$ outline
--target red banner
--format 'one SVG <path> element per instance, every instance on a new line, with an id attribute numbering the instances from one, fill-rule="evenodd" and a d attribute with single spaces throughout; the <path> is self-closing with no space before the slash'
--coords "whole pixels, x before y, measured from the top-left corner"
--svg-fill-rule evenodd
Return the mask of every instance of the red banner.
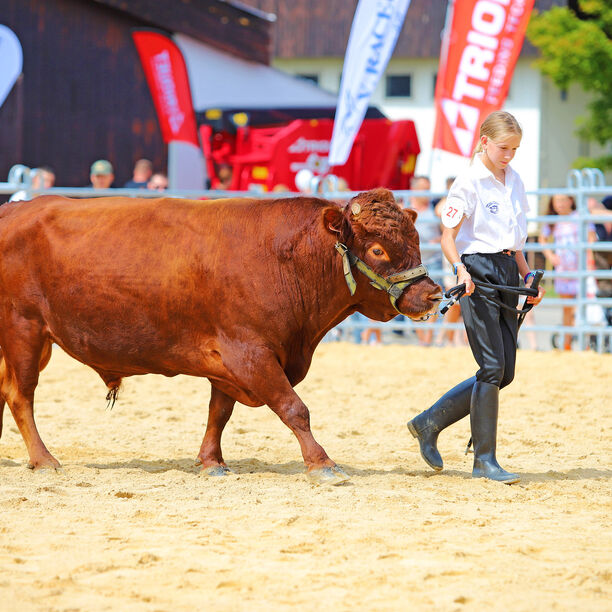
<path id="1" fill-rule="evenodd" d="M 195 116 L 192 101 L 187 70 L 181 51 L 169 37 L 155 31 L 139 30 L 133 32 L 132 36 L 138 52 L 155 106 L 164 142 L 183 141 L 199 147 Z"/>
<path id="2" fill-rule="evenodd" d="M 436 118 L 433 147 L 469 157 L 477 143 L 479 126 L 487 115 L 501 108 L 507 95 L 515 65 L 523 43 L 525 32 L 535 0 L 451 0 L 443 40 L 435 96 Z"/>

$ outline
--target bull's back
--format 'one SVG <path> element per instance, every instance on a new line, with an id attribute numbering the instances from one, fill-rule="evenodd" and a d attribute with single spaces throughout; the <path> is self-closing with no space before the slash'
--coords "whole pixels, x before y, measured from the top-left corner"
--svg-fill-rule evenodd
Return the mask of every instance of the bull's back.
<path id="1" fill-rule="evenodd" d="M 185 200 L 142 200 L 126 198 L 105 198 L 82 200 L 45 196 L 18 205 L 0 215 L 0 243 L 4 257 L 15 256 L 11 267 L 40 271 L 40 280 L 46 278 L 59 280 L 59 275 L 69 275 L 65 280 L 82 281 L 86 278 L 120 281 L 127 274 L 136 283 L 136 275 L 161 281 L 164 276 L 176 274 L 182 263 L 198 260 L 220 248 L 223 240 L 236 234 L 217 232 L 219 214 L 218 207 Z"/>
<path id="2" fill-rule="evenodd" d="M 68 300 L 82 308 L 93 299 L 107 303 L 106 295 L 122 291 L 128 296 L 139 295 L 148 302 L 152 296 L 162 292 L 167 295 L 180 292 L 195 291 L 213 260 L 232 246 L 223 244 L 238 239 L 239 227 L 235 224 L 232 232 L 223 231 L 222 213 L 218 205 L 176 199 L 142 200 L 126 198 L 106 198 L 79 200 L 46 196 L 14 206 L 0 217 L 0 246 L 3 256 L 0 262 L 6 292 L 21 292 L 23 296 L 40 291 L 51 301 Z M 199 273 L 198 279 L 192 276 Z"/>

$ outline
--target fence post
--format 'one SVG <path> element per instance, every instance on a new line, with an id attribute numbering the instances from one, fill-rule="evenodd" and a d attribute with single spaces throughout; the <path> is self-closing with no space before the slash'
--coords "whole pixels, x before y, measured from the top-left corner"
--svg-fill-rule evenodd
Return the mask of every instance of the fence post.
<path id="1" fill-rule="evenodd" d="M 16 191 L 25 190 L 25 199 L 31 199 L 32 195 L 32 181 L 34 172 L 29 167 L 22 164 L 16 164 L 11 167 L 8 174 L 7 181 L 9 183 L 14 183 L 17 187 Z"/>

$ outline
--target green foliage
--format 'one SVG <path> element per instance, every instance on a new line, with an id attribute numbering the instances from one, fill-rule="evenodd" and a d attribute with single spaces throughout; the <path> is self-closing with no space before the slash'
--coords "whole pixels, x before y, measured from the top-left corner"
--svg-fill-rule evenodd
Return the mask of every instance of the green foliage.
<path id="1" fill-rule="evenodd" d="M 578 14 L 567 7 L 555 7 L 548 11 L 539 14 L 533 13 L 527 32 L 528 39 L 541 51 L 542 56 L 536 63 L 539 69 L 551 78 L 560 89 L 567 89 L 571 83 L 579 83 L 584 90 L 593 94 L 593 100 L 588 106 L 588 115 L 577 118 L 578 135 L 586 140 L 609 146 L 612 141 L 612 4 L 609 0 L 583 0 L 568 3 L 578 5 Z M 577 167 L 598 167 L 604 170 L 612 168 L 612 154 L 597 158 L 580 158 L 573 163 Z"/>

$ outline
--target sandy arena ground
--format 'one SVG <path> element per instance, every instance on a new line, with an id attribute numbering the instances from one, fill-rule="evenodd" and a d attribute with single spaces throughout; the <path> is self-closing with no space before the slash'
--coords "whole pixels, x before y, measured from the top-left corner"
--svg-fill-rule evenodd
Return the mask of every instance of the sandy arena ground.
<path id="1" fill-rule="evenodd" d="M 352 478 L 349 484 L 321 489 L 306 481 L 297 440 L 267 407 L 254 409 L 238 405 L 224 435 L 224 457 L 236 474 L 225 478 L 200 477 L 193 461 L 203 436 L 210 385 L 205 379 L 152 376 L 129 378 L 113 410 L 106 409 L 105 387 L 97 375 L 56 348 L 37 390 L 37 419 L 43 440 L 64 466 L 63 473 L 33 473 L 25 468 L 27 453 L 9 410 L 5 409 L 3 437 L 0 441 L 0 611 L 116 611 L 423 610 L 611 610 L 612 602 L 611 478 L 612 474 L 611 355 L 520 351 L 516 382 L 502 393 L 498 458 L 504 467 L 522 473 L 522 483 L 511 486 L 471 479 L 471 459 L 462 453 L 470 432 L 467 419 L 446 431 L 439 440 L 446 470 L 434 474 L 422 461 L 405 421 L 476 369 L 468 348 L 426 349 L 410 346 L 370 347 L 339 343 L 319 346 L 309 375 L 297 390 L 310 408 L 315 437 Z"/>

